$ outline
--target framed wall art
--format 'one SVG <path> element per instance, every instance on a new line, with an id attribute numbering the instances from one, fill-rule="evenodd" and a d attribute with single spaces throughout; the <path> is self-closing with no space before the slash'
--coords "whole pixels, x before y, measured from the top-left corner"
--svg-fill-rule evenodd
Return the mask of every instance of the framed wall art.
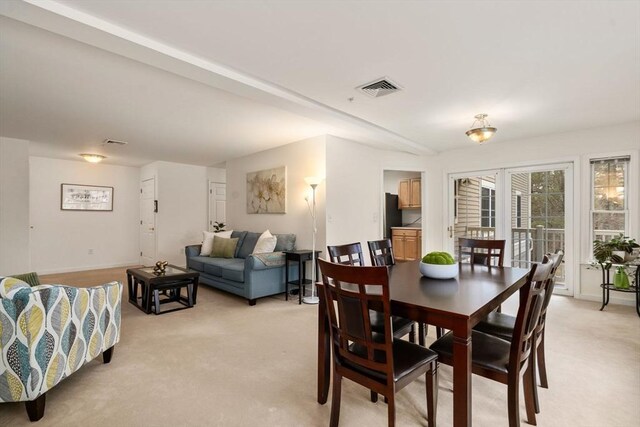
<path id="1" fill-rule="evenodd" d="M 71 184 L 63 184 L 61 186 L 61 210 L 82 211 L 113 211 L 113 199 L 114 187 L 98 186 Z"/>
<path id="2" fill-rule="evenodd" d="M 250 173 L 247 173 L 246 185 L 247 197 L 247 214 L 282 214 L 286 213 L 286 166 L 282 166 L 276 168 L 268 169 Z"/>

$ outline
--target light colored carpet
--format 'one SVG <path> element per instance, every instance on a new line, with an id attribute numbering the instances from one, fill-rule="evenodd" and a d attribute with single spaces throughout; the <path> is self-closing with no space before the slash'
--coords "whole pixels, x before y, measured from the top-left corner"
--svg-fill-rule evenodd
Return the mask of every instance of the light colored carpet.
<path id="1" fill-rule="evenodd" d="M 262 299 L 252 308 L 244 300 L 202 285 L 195 308 L 159 316 L 146 315 L 127 302 L 125 291 L 122 314 L 122 335 L 110 364 L 104 365 L 99 357 L 47 393 L 46 413 L 37 426 L 327 426 L 329 421 L 330 403 L 319 405 L 316 401 L 316 326 L 317 306 L 297 305 L 297 297 L 284 302 L 284 296 Z M 603 312 L 598 312 L 599 304 L 554 296 L 549 311 L 547 338 L 547 355 L 550 389 L 539 388 L 542 412 L 538 416 L 538 426 L 637 426 L 640 417 L 640 321 L 632 307 L 610 306 Z M 369 391 L 345 379 L 343 386 L 340 425 L 345 426 L 387 426 L 387 408 L 382 399 L 376 404 L 369 402 Z M 473 418 L 475 426 L 507 426 L 506 386 L 473 376 Z M 397 394 L 397 424 L 401 426 L 426 426 L 425 380 L 419 380 Z M 451 368 L 442 365 L 437 419 L 440 426 L 452 425 Z M 0 426 L 30 426 L 23 403 L 0 404 Z M 106 270 L 102 281 L 124 280 L 123 270 Z M 506 312 L 515 312 L 517 301 L 513 299 L 504 306 Z M 87 285 L 71 276 L 66 276 L 66 284 Z M 525 410 L 521 403 L 521 417 L 525 426 Z"/>

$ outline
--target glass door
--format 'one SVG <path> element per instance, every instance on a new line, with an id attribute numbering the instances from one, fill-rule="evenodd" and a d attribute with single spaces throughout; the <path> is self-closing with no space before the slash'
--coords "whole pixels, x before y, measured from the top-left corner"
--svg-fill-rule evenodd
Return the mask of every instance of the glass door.
<path id="1" fill-rule="evenodd" d="M 506 170 L 506 189 L 509 196 L 509 202 L 505 210 L 507 247 L 507 258 L 513 267 L 529 268 L 534 263 L 541 262 L 545 254 L 563 250 L 565 254 L 563 264 L 557 269 L 555 289 L 557 293 L 573 295 L 571 274 L 564 265 L 572 265 L 571 260 L 573 256 L 571 231 L 572 191 L 572 164 L 561 164 Z"/>
<path id="2" fill-rule="evenodd" d="M 498 231 L 502 225 L 502 212 L 500 208 L 503 198 L 500 192 L 501 185 L 499 181 L 500 175 L 498 171 L 485 171 L 476 173 L 454 174 L 449 175 L 449 225 L 447 230 L 449 239 L 449 250 L 457 260 L 459 259 L 458 248 L 458 238 L 489 239 L 502 238 L 502 233 Z"/>

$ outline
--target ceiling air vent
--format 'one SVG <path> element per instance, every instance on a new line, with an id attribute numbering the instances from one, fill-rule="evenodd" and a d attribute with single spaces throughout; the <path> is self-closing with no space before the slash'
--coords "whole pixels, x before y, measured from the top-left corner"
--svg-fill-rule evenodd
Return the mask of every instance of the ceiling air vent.
<path id="1" fill-rule="evenodd" d="M 109 145 L 126 145 L 129 143 L 127 142 L 114 140 L 110 139 L 106 139 L 104 142 L 104 144 Z"/>
<path id="2" fill-rule="evenodd" d="M 377 98 L 383 96 L 396 92 L 402 89 L 402 87 L 388 78 L 384 77 L 374 81 L 358 87 L 356 89 L 362 92 L 371 97 Z"/>

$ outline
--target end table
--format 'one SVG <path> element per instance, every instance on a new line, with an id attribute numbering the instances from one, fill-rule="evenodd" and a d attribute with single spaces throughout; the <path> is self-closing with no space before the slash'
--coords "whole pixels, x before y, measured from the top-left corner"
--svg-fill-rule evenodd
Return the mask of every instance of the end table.
<path id="1" fill-rule="evenodd" d="M 298 286 L 299 305 L 302 303 L 302 297 L 304 293 L 306 284 L 310 284 L 313 282 L 309 279 L 306 279 L 306 262 L 312 260 L 312 253 L 315 253 L 316 265 L 316 281 L 319 277 L 317 260 L 322 251 L 302 250 L 297 250 L 295 251 L 284 251 L 285 257 L 285 291 L 286 295 L 285 299 L 288 300 L 289 292 L 289 284 Z M 289 262 L 298 262 L 298 280 L 289 281 Z"/>

